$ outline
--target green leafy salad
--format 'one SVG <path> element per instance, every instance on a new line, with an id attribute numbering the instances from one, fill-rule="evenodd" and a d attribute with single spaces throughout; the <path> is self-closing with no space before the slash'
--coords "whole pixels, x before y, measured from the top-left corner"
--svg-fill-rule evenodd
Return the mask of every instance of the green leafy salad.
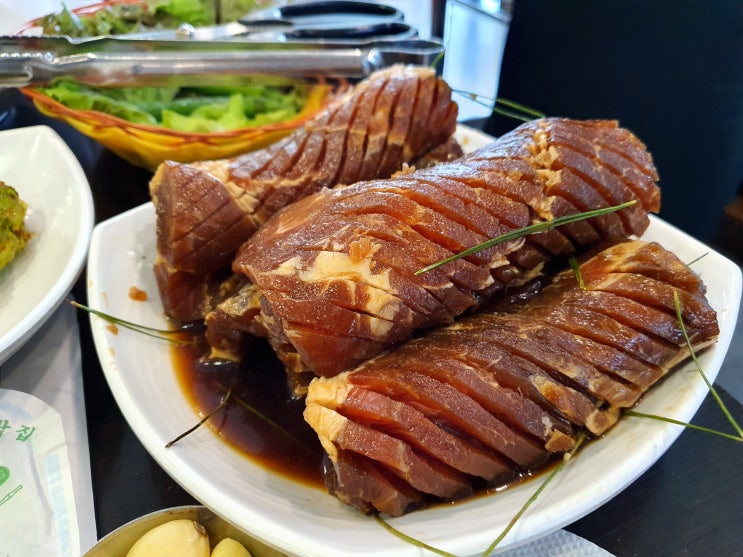
<path id="1" fill-rule="evenodd" d="M 216 2 L 212 0 L 147 0 L 142 2 L 114 2 L 89 13 L 78 14 L 64 6 L 61 11 L 41 17 L 37 22 L 45 34 L 62 34 L 77 38 L 104 35 L 113 35 L 144 32 L 159 29 L 175 28 L 181 24 L 186 23 L 197 26 L 231 21 L 261 7 L 261 0 L 223 0 Z"/>
<path id="2" fill-rule="evenodd" d="M 96 87 L 80 83 L 70 78 L 59 78 L 48 85 L 35 89 L 73 110 L 92 110 L 106 113 L 136 124 L 157 126 L 181 132 L 198 133 L 212 133 L 261 126 L 295 118 L 308 101 L 311 86 L 303 81 L 280 77 L 256 76 L 240 87 Z M 38 20 L 46 34 L 63 34 L 80 37 L 140 32 L 154 29 L 176 27 L 182 23 L 201 25 L 215 23 L 214 3 L 210 0 L 147 0 L 147 3 L 114 3 L 89 14 L 77 15 L 67 8 Z M 234 19 L 260 6 L 261 0 L 221 0 L 218 13 L 223 21 Z"/>
<path id="3" fill-rule="evenodd" d="M 118 88 L 89 86 L 68 78 L 61 78 L 38 90 L 67 107 L 77 110 L 92 110 L 106 113 L 136 124 L 152 125 L 189 133 L 212 133 L 259 126 L 285 121 L 296 116 L 306 104 L 310 90 L 310 85 L 285 78 L 268 77 L 264 79 L 256 77 L 253 84 L 236 87 L 191 87 L 175 88 L 153 87 L 124 87 Z"/>

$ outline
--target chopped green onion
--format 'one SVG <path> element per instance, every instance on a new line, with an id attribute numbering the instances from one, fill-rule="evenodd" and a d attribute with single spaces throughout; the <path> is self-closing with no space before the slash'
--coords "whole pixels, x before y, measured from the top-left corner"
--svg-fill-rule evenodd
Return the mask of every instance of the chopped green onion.
<path id="1" fill-rule="evenodd" d="M 721 410 L 740 437 L 740 440 L 743 440 L 743 431 L 732 416 L 716 390 L 707 377 L 696 355 L 686 330 L 683 320 L 678 292 L 674 290 L 674 305 L 678 322 L 691 357 L 695 365 L 697 370 L 705 383 L 710 393 L 716 401 Z"/>
<path id="2" fill-rule="evenodd" d="M 222 409 L 232 400 L 246 410 L 262 420 L 278 432 L 297 445 L 308 451 L 313 451 L 307 445 L 284 428 L 248 404 L 240 398 L 232 395 L 233 391 L 231 386 L 226 392 L 219 404 L 193 426 L 165 445 L 168 448 L 188 435 L 195 431 Z M 225 388 L 221 384 L 217 383 L 223 389 Z"/>
<path id="3" fill-rule="evenodd" d="M 571 255 L 568 260 L 571 269 L 574 273 L 580 289 L 584 290 L 586 289 L 582 274 L 579 263 L 575 257 Z"/>
<path id="4" fill-rule="evenodd" d="M 234 397 L 234 401 L 248 411 L 266 423 L 289 440 L 293 442 L 307 450 L 313 450 L 289 431 L 278 424 L 245 402 L 245 401 L 238 397 Z"/>
<path id="5" fill-rule="evenodd" d="M 566 465 L 570 461 L 587 437 L 585 431 L 582 431 L 579 436 L 574 447 L 567 453 L 563 454 L 563 460 L 554 468 L 537 489 L 514 516 L 506 527 L 501 533 L 483 553 L 483 557 L 487 557 L 506 536 L 517 522 L 534 502 L 559 472 L 563 470 Z"/>
<path id="6" fill-rule="evenodd" d="M 220 402 L 220 404 L 208 413 L 195 425 L 179 435 L 175 438 L 167 443 L 166 442 L 165 448 L 169 448 L 176 443 L 200 427 L 220 410 L 226 406 L 233 390 L 230 388 Z"/>
<path id="7" fill-rule="evenodd" d="M 483 553 L 481 557 L 487 557 L 498 546 L 513 527 L 535 501 L 557 474 L 563 469 L 576 453 L 587 437 L 586 431 L 581 431 L 577 438 L 575 446 L 568 452 L 563 454 L 561 462 L 556 466 L 544 480 L 539 487 L 530 497 L 497 537 L 488 547 Z M 395 528 L 377 514 L 375 518 L 378 523 L 391 533 L 402 540 L 415 546 L 446 557 L 456 557 L 455 555 L 427 544 L 402 532 Z"/>
<path id="8" fill-rule="evenodd" d="M 660 415 L 645 413 L 630 409 L 624 409 L 622 414 L 629 416 L 646 418 L 682 426 L 686 428 L 692 429 L 716 435 L 736 441 L 743 442 L 743 437 L 737 436 L 702 426 L 677 420 Z"/>
<path id="9" fill-rule="evenodd" d="M 496 106 L 501 104 L 510 108 L 515 109 L 521 112 L 534 118 L 542 118 L 546 116 L 545 114 L 536 110 L 511 100 L 500 97 L 496 98 Z"/>
<path id="10" fill-rule="evenodd" d="M 708 252 L 705 252 L 699 256 L 688 263 L 687 262 L 686 266 L 689 267 L 693 265 L 708 255 Z"/>
<path id="11" fill-rule="evenodd" d="M 543 113 L 506 99 L 498 97 L 493 108 L 493 113 L 498 114 L 524 122 L 529 121 L 535 118 L 542 118 L 546 116 Z M 499 105 L 503 105 L 510 108 L 504 108 Z M 510 109 L 517 109 L 515 111 Z"/>
<path id="12" fill-rule="evenodd" d="M 455 555 L 429 545 L 406 534 L 395 528 L 377 514 L 375 517 L 376 521 L 384 528 L 391 533 L 402 540 L 415 546 L 445 557 L 458 557 Z"/>
<path id="13" fill-rule="evenodd" d="M 688 336 L 683 319 L 678 292 L 674 290 L 674 306 L 678 323 L 690 354 L 695 366 L 713 397 L 716 401 L 721 410 L 738 434 L 737 436 L 709 428 L 689 423 L 658 415 L 645 413 L 629 409 L 624 409 L 623 413 L 630 416 L 647 418 L 674 424 L 693 429 L 713 434 L 736 441 L 743 441 L 743 432 L 729 411 L 716 390 L 707 377 L 698 360 L 694 349 Z"/>
<path id="14" fill-rule="evenodd" d="M 137 324 L 111 315 L 101 311 L 88 307 L 73 300 L 69 300 L 70 304 L 75 307 L 97 316 L 115 325 L 156 338 L 170 342 L 181 344 L 193 344 L 195 341 L 188 341 L 177 338 L 173 336 L 185 331 L 189 326 L 185 326 L 181 329 L 172 330 L 160 329 Z"/>
<path id="15" fill-rule="evenodd" d="M 499 244 L 514 240 L 532 234 L 545 231 L 559 226 L 599 216 L 624 209 L 633 205 L 638 202 L 635 199 L 621 204 L 610 207 L 558 217 L 550 220 L 540 222 L 511 231 L 492 239 L 488 240 L 454 255 L 434 263 L 415 272 L 415 275 L 419 275 L 437 268 L 445 264 L 479 252 Z"/>

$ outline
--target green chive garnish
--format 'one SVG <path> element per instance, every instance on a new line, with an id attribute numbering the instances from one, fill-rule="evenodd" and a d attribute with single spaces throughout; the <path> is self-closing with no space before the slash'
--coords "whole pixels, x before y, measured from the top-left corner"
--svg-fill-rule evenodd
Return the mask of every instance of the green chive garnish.
<path id="1" fill-rule="evenodd" d="M 686 330 L 681 311 L 680 299 L 677 291 L 674 291 L 674 305 L 677 319 L 687 347 L 698 372 L 705 383 L 709 391 L 728 420 L 739 436 L 741 441 L 743 441 L 743 431 L 732 416 L 716 390 L 707 377 L 697 357 Z"/>
<path id="2" fill-rule="evenodd" d="M 528 235 L 545 231 L 560 226 L 618 211 L 634 205 L 638 200 L 632 200 L 621 204 L 610 207 L 558 217 L 547 221 L 543 221 L 524 227 L 509 232 L 481 243 L 465 250 L 459 253 L 434 263 L 415 272 L 415 275 L 419 275 L 437 268 L 448 263 L 479 252 L 499 244 L 521 238 Z"/>
<path id="3" fill-rule="evenodd" d="M 579 288 L 582 290 L 586 289 L 581 270 L 580 265 L 575 257 L 571 255 L 568 260 L 570 267 L 574 274 L 578 283 Z"/>
<path id="4" fill-rule="evenodd" d="M 97 316 L 115 325 L 156 338 L 170 342 L 181 344 L 192 344 L 194 341 L 186 341 L 173 336 L 185 331 L 190 326 L 185 326 L 181 329 L 172 330 L 155 328 L 131 322 L 111 315 L 79 303 L 73 300 L 69 300 L 70 304 L 76 308 L 80 309 Z"/>
<path id="5" fill-rule="evenodd" d="M 562 471 L 575 454 L 587 437 L 585 431 L 582 431 L 577 438 L 575 446 L 568 452 L 564 454 L 561 461 L 550 473 L 544 480 L 539 487 L 524 504 L 501 533 L 483 553 L 483 557 L 487 557 L 499 544 L 523 515 L 559 472 Z"/>

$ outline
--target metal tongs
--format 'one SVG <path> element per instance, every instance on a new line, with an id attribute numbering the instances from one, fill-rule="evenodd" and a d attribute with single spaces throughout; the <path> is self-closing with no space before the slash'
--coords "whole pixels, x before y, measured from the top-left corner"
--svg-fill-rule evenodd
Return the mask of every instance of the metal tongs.
<path id="1" fill-rule="evenodd" d="M 88 84 L 104 86 L 181 85 L 231 85 L 239 83 L 240 77 L 261 74 L 301 77 L 330 77 L 363 78 L 378 69 L 397 63 L 430 65 L 443 53 L 443 45 L 438 40 L 419 40 L 416 29 L 403 22 L 403 14 L 399 9 L 379 4 L 342 0 L 330 2 L 321 0 L 265 10 L 231 23 L 194 28 L 187 25 L 174 30 L 159 30 L 147 33 L 79 39 L 64 36 L 24 37 L 0 37 L 0 87 L 21 87 L 46 84 L 56 77 L 69 76 Z"/>
<path id="2" fill-rule="evenodd" d="M 69 76 L 85 83 L 103 86 L 116 86 L 234 84 L 242 76 L 261 74 L 300 77 L 330 77 L 363 78 L 378 69 L 397 63 L 431 65 L 443 51 L 443 44 L 436 40 L 423 40 L 416 38 L 393 38 L 352 41 L 342 40 L 267 42 L 237 41 L 164 40 L 103 37 L 75 40 L 63 36 L 25 37 L 0 37 L 0 87 L 21 87 L 45 84 L 57 77 Z"/>

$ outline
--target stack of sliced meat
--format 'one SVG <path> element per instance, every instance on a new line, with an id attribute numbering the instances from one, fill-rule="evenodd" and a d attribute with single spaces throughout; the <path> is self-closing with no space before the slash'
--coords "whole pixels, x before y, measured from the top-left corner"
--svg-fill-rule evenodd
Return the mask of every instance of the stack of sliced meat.
<path id="1" fill-rule="evenodd" d="M 267 218 L 284 206 L 324 187 L 389 176 L 407 163 L 419 165 L 461 154 L 461 148 L 452 138 L 456 126 L 457 110 L 448 85 L 429 68 L 409 66 L 394 66 L 374 74 L 337 99 L 302 127 L 284 139 L 266 148 L 233 159 L 184 164 L 166 162 L 159 167 L 150 184 L 151 195 L 156 207 L 158 259 L 155 270 L 165 314 L 179 321 L 194 321 L 203 318 L 216 302 L 234 291 L 242 282 L 229 277 L 229 267 L 238 248 Z"/>
<path id="2" fill-rule="evenodd" d="M 536 275 L 548 260 L 603 242 L 614 242 L 643 233 L 649 222 L 647 211 L 658 211 L 660 199 L 655 168 L 643 144 L 631 133 L 611 121 L 577 121 L 562 119 L 541 119 L 523 125 L 489 145 L 455 161 L 382 180 L 360 182 L 348 187 L 322 191 L 287 207 L 268 220 L 240 250 L 232 269 L 247 276 L 251 284 L 212 315 L 220 334 L 209 334 L 211 344 L 221 349 L 230 348 L 241 330 L 267 337 L 299 388 L 315 375 L 331 376 L 350 368 L 411 337 L 414 331 L 450 322 L 496 292 Z M 514 229 L 569 214 L 617 205 L 632 199 L 638 203 L 625 210 L 501 244 L 420 275 L 415 273 L 421 268 Z"/>
<path id="3" fill-rule="evenodd" d="M 582 265 L 583 290 L 571 271 L 560 274 L 544 291 L 510 313 L 481 313 L 417 339 L 335 377 L 314 379 L 309 388 L 305 419 L 315 429 L 332 463 L 327 476 L 328 487 L 338 498 L 364 512 L 382 512 L 397 516 L 439 500 L 454 500 L 486 486 L 498 485 L 543 465 L 552 454 L 567 451 L 574 445 L 578 430 L 600 435 L 617 421 L 620 409 L 632 406 L 656 381 L 689 355 L 675 309 L 674 292 L 678 293 L 683 321 L 692 344 L 699 349 L 715 341 L 718 333 L 716 315 L 705 299 L 705 286 L 683 262 L 657 244 L 632 241 L 611 247 Z"/>

